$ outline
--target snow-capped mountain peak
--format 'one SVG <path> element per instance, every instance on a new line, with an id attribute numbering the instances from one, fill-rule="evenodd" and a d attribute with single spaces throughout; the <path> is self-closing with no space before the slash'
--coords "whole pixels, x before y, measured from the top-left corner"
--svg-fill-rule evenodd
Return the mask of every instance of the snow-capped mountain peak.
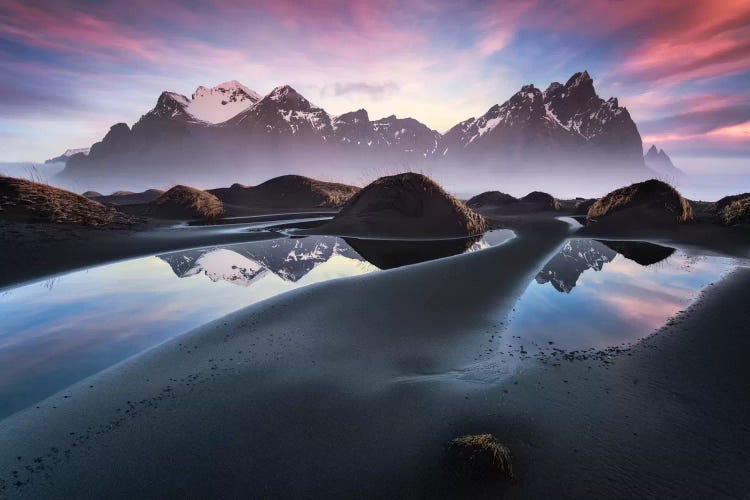
<path id="1" fill-rule="evenodd" d="M 81 154 L 88 155 L 89 151 L 90 151 L 90 147 L 86 147 L 84 148 L 74 148 L 68 149 L 64 152 L 62 156 L 67 157 L 69 157 L 75 154 Z"/>
<path id="2" fill-rule="evenodd" d="M 275 103 L 281 108 L 295 110 L 303 110 L 320 109 L 318 106 L 308 100 L 289 85 L 283 85 L 275 88 L 266 96 L 261 101 L 269 101 Z"/>
<path id="3" fill-rule="evenodd" d="M 261 99 L 258 93 L 235 80 L 231 80 L 220 84 L 212 88 L 200 86 L 195 90 L 186 106 L 186 111 L 199 120 L 210 123 L 221 123 L 244 111 Z"/>
<path id="4" fill-rule="evenodd" d="M 80 154 L 85 156 L 89 154 L 90 148 L 74 148 L 68 149 L 62 154 L 56 157 L 46 160 L 45 163 L 66 163 L 69 158 L 75 155 Z"/>

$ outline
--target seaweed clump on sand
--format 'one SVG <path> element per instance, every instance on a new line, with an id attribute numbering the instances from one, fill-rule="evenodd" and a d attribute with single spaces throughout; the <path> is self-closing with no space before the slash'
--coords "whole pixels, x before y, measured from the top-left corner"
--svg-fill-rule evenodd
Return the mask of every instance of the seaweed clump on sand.
<path id="1" fill-rule="evenodd" d="M 511 458 L 509 449 L 498 440 L 493 434 L 466 435 L 453 439 L 448 444 L 448 453 L 451 464 L 462 476 L 477 479 L 495 479 L 500 478 L 513 479 L 513 472 Z"/>
<path id="2" fill-rule="evenodd" d="M 162 194 L 150 203 L 152 216 L 179 219 L 195 219 L 214 220 L 224 216 L 224 207 L 221 201 L 211 193 L 183 185 L 177 185 Z"/>

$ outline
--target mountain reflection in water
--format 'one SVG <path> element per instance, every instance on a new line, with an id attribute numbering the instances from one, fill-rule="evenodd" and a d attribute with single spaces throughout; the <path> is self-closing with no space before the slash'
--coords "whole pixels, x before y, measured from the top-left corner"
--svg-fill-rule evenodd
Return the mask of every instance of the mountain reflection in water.
<path id="1" fill-rule="evenodd" d="M 0 418 L 34 403 L 65 387 L 159 343 L 241 308 L 301 287 L 334 279 L 371 273 L 378 270 L 341 239 L 328 236 L 315 236 L 303 238 L 280 238 L 216 247 L 193 249 L 113 263 L 67 274 L 48 282 L 23 285 L 0 294 Z M 403 263 L 445 256 L 429 251 L 411 253 L 409 259 L 394 257 L 382 258 L 379 245 L 362 251 L 365 257 L 386 266 L 391 258 Z M 510 231 L 489 232 L 467 249 L 474 250 L 500 243 L 513 235 Z"/>
<path id="2" fill-rule="evenodd" d="M 203 274 L 214 282 L 222 280 L 247 287 L 269 272 L 286 281 L 297 282 L 316 267 L 336 256 L 369 263 L 380 269 L 389 269 L 483 249 L 506 241 L 513 236 L 512 231 L 500 230 L 471 238 L 438 240 L 397 240 L 342 238 L 330 236 L 310 236 L 302 238 L 285 238 L 219 247 L 195 249 L 159 255 L 158 258 L 169 264 L 176 276 L 182 278 Z"/>
<path id="3" fill-rule="evenodd" d="M 626 258 L 643 266 L 649 266 L 660 262 L 673 255 L 676 249 L 642 241 L 613 241 L 582 239 L 571 239 L 566 242 L 561 249 L 544 267 L 537 275 L 535 279 L 537 283 L 542 284 L 550 283 L 559 292 L 570 293 L 576 285 L 581 275 L 587 270 L 600 271 L 619 254 Z"/>
<path id="4" fill-rule="evenodd" d="M 606 241 L 571 239 L 547 263 L 517 301 L 507 327 L 499 343 L 507 351 L 509 344 L 531 355 L 556 349 L 573 350 L 604 349 L 637 341 L 660 327 L 695 298 L 703 288 L 734 267 L 734 260 L 725 258 L 691 256 L 682 251 L 646 242 Z"/>

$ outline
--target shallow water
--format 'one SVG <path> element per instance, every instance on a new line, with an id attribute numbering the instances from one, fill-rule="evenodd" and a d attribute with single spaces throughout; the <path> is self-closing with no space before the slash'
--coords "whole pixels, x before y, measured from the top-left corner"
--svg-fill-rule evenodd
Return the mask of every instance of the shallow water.
<path id="1" fill-rule="evenodd" d="M 474 365 L 459 373 L 459 377 L 489 381 L 502 378 L 519 369 L 536 365 L 539 360 L 553 364 L 572 358 L 600 362 L 607 359 L 607 350 L 622 349 L 640 340 L 666 324 L 675 314 L 684 309 L 698 296 L 701 290 L 735 267 L 730 258 L 689 256 L 680 250 L 644 242 L 602 241 L 586 239 L 570 239 L 542 268 L 517 302 L 511 314 L 491 336 L 481 359 Z"/>
<path id="2" fill-rule="evenodd" d="M 489 232 L 481 238 L 444 242 L 419 242 L 416 247 L 409 244 L 394 248 L 400 242 L 370 242 L 358 239 L 357 245 L 365 244 L 361 255 L 343 239 L 332 237 L 281 238 L 219 247 L 195 249 L 124 261 L 67 274 L 57 278 L 15 288 L 0 294 L 0 418 L 26 407 L 82 379 L 159 343 L 246 306 L 296 288 L 337 278 L 360 275 L 379 270 L 368 259 L 386 268 L 484 248 L 504 242 L 514 235 L 510 230 Z"/>

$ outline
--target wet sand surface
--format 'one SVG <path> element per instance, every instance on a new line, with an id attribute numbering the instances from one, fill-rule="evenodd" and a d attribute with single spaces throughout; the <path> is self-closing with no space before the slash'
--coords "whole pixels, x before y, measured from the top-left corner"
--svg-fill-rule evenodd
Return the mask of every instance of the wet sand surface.
<path id="1" fill-rule="evenodd" d="M 750 489 L 746 475 L 750 437 L 746 353 L 749 346 L 746 292 L 750 283 L 750 270 L 741 267 L 712 288 L 670 324 L 632 349 L 528 369 L 497 381 L 466 375 L 466 368 L 489 356 L 486 342 L 500 330 L 517 297 L 570 233 L 567 223 L 541 217 L 517 226 L 518 237 L 495 248 L 375 274 L 314 285 L 251 306 L 143 353 L 0 422 L 0 495 L 25 498 L 54 497 L 100 498 L 237 496 L 248 497 L 498 497 L 606 497 L 740 497 Z M 445 470 L 443 445 L 456 435 L 492 431 L 512 448 L 517 478 L 509 484 L 462 484 Z"/>

